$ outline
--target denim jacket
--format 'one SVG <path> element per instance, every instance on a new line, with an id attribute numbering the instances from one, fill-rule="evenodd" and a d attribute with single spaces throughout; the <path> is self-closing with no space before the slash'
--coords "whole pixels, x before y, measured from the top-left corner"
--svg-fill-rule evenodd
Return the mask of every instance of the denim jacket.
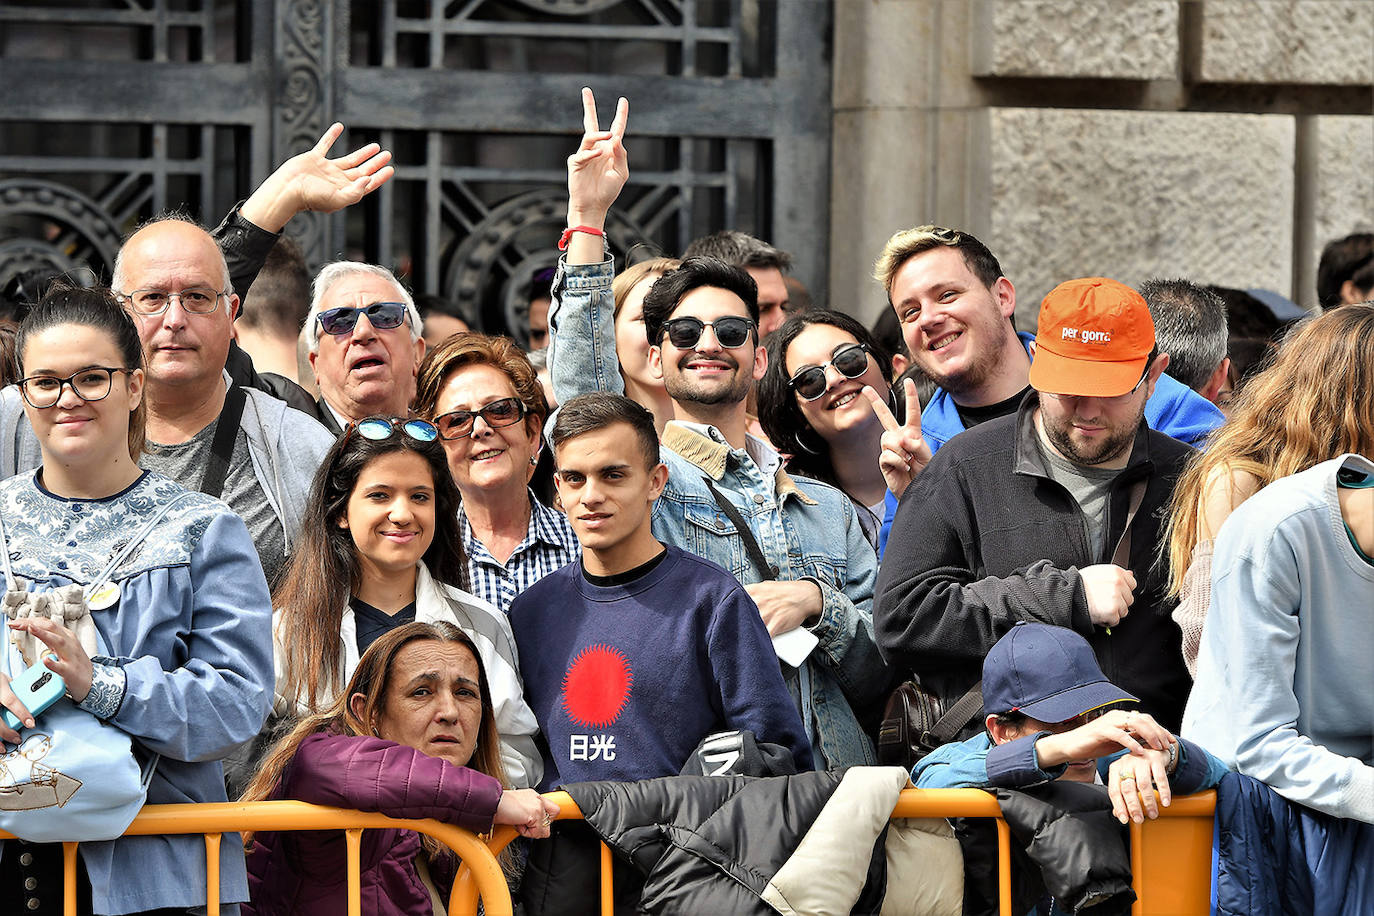
<path id="1" fill-rule="evenodd" d="M 824 595 L 822 617 L 812 630 L 820 642 L 800 670 L 783 664 L 784 679 L 801 709 L 819 766 L 829 768 L 876 763 L 874 750 L 853 712 L 878 706 L 889 687 L 887 669 L 876 648 L 870 614 L 877 561 L 847 496 L 826 484 L 804 479 L 795 480 L 780 470 L 768 481 L 748 454 L 671 422 L 663 433 L 663 458 L 670 471 L 668 483 L 653 512 L 653 532 L 658 539 L 722 565 L 746 585 L 762 580 L 734 526 L 713 499 L 703 480 L 706 474 L 748 521 L 765 555 L 783 579 L 812 579 Z M 550 309 L 549 364 L 555 395 L 560 402 L 590 391 L 624 392 L 614 347 L 613 261 L 608 257 L 602 264 L 569 265 L 561 261 L 553 283 L 554 301 Z"/>

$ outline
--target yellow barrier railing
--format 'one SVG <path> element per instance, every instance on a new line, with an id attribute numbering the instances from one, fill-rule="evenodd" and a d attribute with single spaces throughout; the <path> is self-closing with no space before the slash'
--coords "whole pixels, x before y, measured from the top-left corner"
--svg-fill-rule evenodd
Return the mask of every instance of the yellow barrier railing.
<path id="1" fill-rule="evenodd" d="M 1133 885 L 1137 895 L 1131 916 L 1154 916 L 1208 912 L 1210 896 L 1212 828 L 1216 792 L 1210 791 L 1174 799 L 1169 807 L 1161 809 L 1160 819 L 1130 826 Z M 1001 914 L 1011 914 L 1010 832 L 994 795 L 975 789 L 910 789 L 903 791 L 893 811 L 892 818 L 973 817 L 995 819 L 998 839 L 999 902 Z M 462 867 L 455 882 L 450 913 L 475 913 L 480 889 L 474 875 Z M 601 843 L 601 914 L 613 915 L 612 855 L 608 845 Z M 565 791 L 547 794 L 560 808 L 556 819 L 581 819 L 582 813 Z M 517 836 L 513 828 L 496 828 L 488 845 L 497 854 Z"/>
<path id="2" fill-rule="evenodd" d="M 383 815 L 314 805 L 295 801 L 269 801 L 249 803 L 223 803 L 144 806 L 124 835 L 170 835 L 205 834 L 206 848 L 208 916 L 219 916 L 219 853 L 222 834 L 230 834 L 229 842 L 240 842 L 238 831 L 345 830 L 347 857 L 348 916 L 361 916 L 360 842 L 363 829 L 402 828 L 428 835 L 452 850 L 463 863 L 463 898 L 470 909 L 458 909 L 459 889 L 456 883 L 449 902 L 450 913 L 475 913 L 477 897 L 481 897 L 487 916 L 511 916 L 512 905 L 504 876 L 492 850 L 477 836 L 461 828 L 431 819 L 418 820 L 396 819 Z M 69 916 L 76 913 L 76 869 L 77 843 L 64 843 L 64 912 Z M 0 839 L 11 835 L 0 832 Z"/>
<path id="3" fill-rule="evenodd" d="M 430 836 L 452 849 L 462 862 L 448 902 L 451 916 L 476 915 L 480 899 L 488 916 L 511 916 L 512 906 L 504 875 L 495 857 L 518 835 L 512 827 L 499 827 L 487 842 L 466 830 L 434 820 L 402 820 L 380 815 L 290 801 L 145 806 L 124 835 L 204 834 L 206 845 L 208 916 L 219 913 L 219 852 L 222 835 L 228 832 L 236 843 L 238 831 L 345 830 L 347 854 L 348 914 L 360 916 L 360 838 L 363 829 L 402 828 Z M 1207 912 L 1209 908 L 1214 791 L 1174 799 L 1158 820 L 1130 825 L 1133 884 L 1137 897 L 1132 916 Z M 902 793 L 893 811 L 892 818 L 961 817 L 994 818 L 997 827 L 999 866 L 999 901 L 1002 914 L 1011 913 L 1010 832 L 994 796 L 979 790 L 907 790 Z M 64 843 L 64 897 L 67 916 L 74 915 L 77 843 Z M 612 853 L 604 842 L 601 846 L 601 913 L 613 914 Z M 546 796 L 560 805 L 556 819 L 581 819 L 582 813 L 566 792 L 554 792 Z"/>

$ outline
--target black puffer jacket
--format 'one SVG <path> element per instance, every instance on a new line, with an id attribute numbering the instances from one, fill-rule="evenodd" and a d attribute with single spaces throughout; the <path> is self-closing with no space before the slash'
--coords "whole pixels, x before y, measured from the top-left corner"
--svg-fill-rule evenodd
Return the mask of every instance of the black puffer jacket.
<path id="1" fill-rule="evenodd" d="M 878 913 L 883 907 L 885 893 L 893 893 L 891 912 L 958 914 L 962 900 L 959 848 L 945 821 L 896 821 L 889 830 L 889 816 L 902 788 L 909 784 L 901 768 L 854 767 L 847 770 L 768 778 L 738 777 L 671 777 L 630 783 L 594 782 L 565 785 L 596 833 L 646 877 L 639 906 L 643 912 L 670 914 L 759 914 L 823 912 Z"/>
<path id="2" fill-rule="evenodd" d="M 1180 632 L 1169 616 L 1174 603 L 1165 599 L 1165 572 L 1155 562 L 1161 524 L 1176 481 L 1194 449 L 1140 423 L 1128 463 L 1112 483 L 1102 556 L 1091 551 L 1084 516 L 1069 490 L 1050 477 L 1033 422 L 1036 394 L 1029 394 L 1015 416 L 990 421 L 952 438 L 903 494 L 879 572 L 874 600 L 874 627 L 880 650 L 892 666 L 912 671 L 949 706 L 979 680 L 986 652 L 1018 621 L 1040 622 L 1073 629 L 1089 641 L 1108 680 L 1141 699 L 1143 708 L 1176 733 L 1192 682 L 1183 663 Z M 1130 614 L 1109 632 L 1091 623 L 1079 568 L 1108 562 L 1124 529 L 1132 483 L 1147 480 L 1142 502 L 1131 527 L 1130 563 L 1138 584 Z"/>
<path id="3" fill-rule="evenodd" d="M 1063 911 L 1103 916 L 1128 913 L 1135 898 L 1125 828 L 1110 815 L 1110 801 L 1103 787 L 1060 780 L 1023 790 L 999 789 L 995 792 L 1012 835 L 1013 914 L 1021 914 L 1052 897 Z M 955 827 L 964 850 L 966 874 L 964 916 L 997 914 L 998 867 L 995 829 L 991 820 L 964 818 Z"/>

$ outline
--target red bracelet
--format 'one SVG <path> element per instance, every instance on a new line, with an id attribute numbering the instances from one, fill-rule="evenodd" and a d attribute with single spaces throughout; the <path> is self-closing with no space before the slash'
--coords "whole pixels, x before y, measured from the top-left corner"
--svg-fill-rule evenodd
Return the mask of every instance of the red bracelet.
<path id="1" fill-rule="evenodd" d="M 559 251 L 566 251 L 572 235 L 579 232 L 593 235 L 604 238 L 605 236 L 604 230 L 589 226 L 582 225 L 565 229 L 560 238 L 558 245 Z"/>

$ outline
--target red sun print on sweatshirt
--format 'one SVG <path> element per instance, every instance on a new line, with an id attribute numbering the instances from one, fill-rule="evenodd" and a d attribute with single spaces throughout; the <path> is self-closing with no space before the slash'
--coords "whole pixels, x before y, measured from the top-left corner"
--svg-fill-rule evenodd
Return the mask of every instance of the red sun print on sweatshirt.
<path id="1" fill-rule="evenodd" d="M 603 729 L 614 723 L 622 711 L 630 695 L 633 679 L 626 657 L 619 651 L 603 644 L 595 644 L 581 651 L 573 660 L 563 681 L 563 705 L 570 719 L 576 724 L 589 729 Z"/>

